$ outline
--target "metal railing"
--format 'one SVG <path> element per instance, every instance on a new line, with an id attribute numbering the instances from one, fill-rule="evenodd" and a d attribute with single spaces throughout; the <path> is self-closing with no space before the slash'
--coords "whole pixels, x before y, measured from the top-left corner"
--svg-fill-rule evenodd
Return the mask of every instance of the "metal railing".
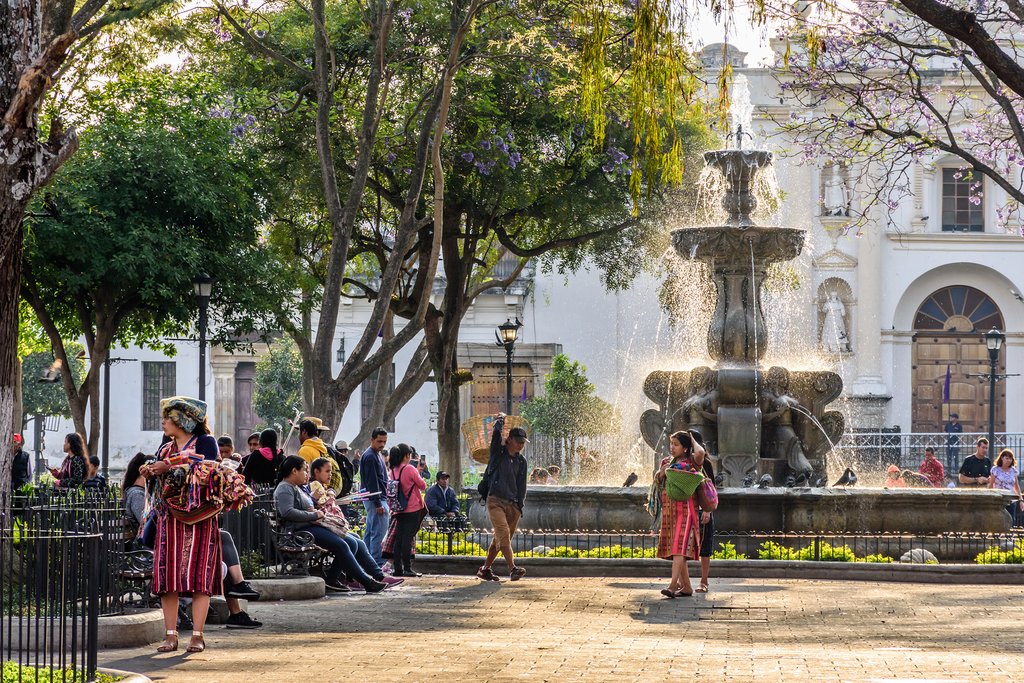
<path id="1" fill-rule="evenodd" d="M 100 587 L 103 565 L 102 536 L 98 533 L 40 531 L 17 526 L 0 532 L 0 657 L 3 661 L 3 680 L 87 682 L 95 680 L 97 667 L 98 621 L 100 610 Z"/>
<path id="2" fill-rule="evenodd" d="M 836 448 L 855 462 L 867 467 L 895 465 L 903 469 L 917 470 L 924 458 L 925 448 L 934 447 L 936 456 L 943 464 L 948 474 L 956 474 L 964 458 L 969 457 L 974 453 L 976 441 L 982 437 L 988 438 L 986 433 L 967 432 L 951 436 L 944 432 L 886 432 L 846 432 Z M 990 449 L 989 456 L 993 461 L 1001 448 L 1010 448 L 1020 459 L 1024 445 L 1024 433 L 1014 432 L 1005 432 L 995 434 L 995 443 Z"/>

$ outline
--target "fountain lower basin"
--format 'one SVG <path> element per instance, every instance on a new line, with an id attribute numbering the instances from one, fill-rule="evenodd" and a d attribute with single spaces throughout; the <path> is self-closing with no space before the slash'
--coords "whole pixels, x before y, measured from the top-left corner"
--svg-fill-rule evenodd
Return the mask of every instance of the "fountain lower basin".
<path id="1" fill-rule="evenodd" d="M 720 505 L 715 514 L 716 529 L 743 532 L 823 533 L 899 533 L 919 535 L 933 535 L 951 532 L 995 533 L 1009 531 L 1011 522 L 1004 508 L 1014 497 L 1001 491 L 958 489 L 724 488 L 719 491 Z M 643 533 L 651 530 L 652 519 L 645 509 L 648 487 L 530 486 L 528 492 L 524 514 L 519 526 L 523 529 L 586 531 L 598 533 Z M 491 529 L 484 506 L 476 504 L 471 507 L 471 520 L 478 529 Z"/>

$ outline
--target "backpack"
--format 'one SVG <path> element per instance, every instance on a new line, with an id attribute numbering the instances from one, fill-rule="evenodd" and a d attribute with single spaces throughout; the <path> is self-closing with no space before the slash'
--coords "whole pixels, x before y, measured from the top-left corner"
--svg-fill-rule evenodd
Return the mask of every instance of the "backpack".
<path id="1" fill-rule="evenodd" d="M 325 444 L 327 449 L 328 453 L 335 462 L 341 479 L 341 486 L 338 492 L 339 497 L 347 496 L 352 490 L 355 472 L 351 461 L 331 446 Z"/>
<path id="2" fill-rule="evenodd" d="M 404 465 L 399 469 L 397 477 L 388 481 L 385 490 L 385 498 L 391 513 L 399 513 L 404 511 L 408 504 L 408 496 L 401 490 L 400 479 L 402 472 L 408 465 Z"/>

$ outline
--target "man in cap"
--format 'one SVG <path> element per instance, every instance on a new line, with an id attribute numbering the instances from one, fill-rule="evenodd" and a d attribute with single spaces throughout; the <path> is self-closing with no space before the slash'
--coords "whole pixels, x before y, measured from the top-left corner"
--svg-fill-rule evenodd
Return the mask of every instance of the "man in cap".
<path id="1" fill-rule="evenodd" d="M 947 433 L 946 448 L 946 463 L 945 470 L 951 472 L 959 469 L 960 464 L 959 460 L 960 448 L 960 436 L 963 432 L 963 426 L 959 421 L 958 413 L 952 412 L 949 416 L 949 421 L 943 426 L 943 431 Z"/>
<path id="2" fill-rule="evenodd" d="M 26 484 L 30 483 L 32 479 L 31 462 L 31 458 L 22 448 L 24 440 L 21 434 L 13 433 L 11 449 L 12 453 L 11 480 L 11 487 L 12 491 L 17 489 Z"/>
<path id="3" fill-rule="evenodd" d="M 302 458 L 308 463 L 311 463 L 318 458 L 325 457 L 328 455 L 327 447 L 319 437 L 322 422 L 319 418 L 311 417 L 306 417 L 300 421 L 298 426 L 300 446 L 298 450 L 297 455 Z"/>
<path id="4" fill-rule="evenodd" d="M 355 471 L 353 463 L 349 460 L 348 456 L 350 449 L 348 443 L 343 440 L 338 440 L 332 447 L 328 444 L 328 451 L 335 460 L 341 479 L 340 488 L 338 492 L 338 497 L 343 497 L 350 494 L 354 483 Z"/>
<path id="5" fill-rule="evenodd" d="M 439 530 L 444 532 L 461 530 L 465 528 L 466 520 L 460 509 L 459 502 L 453 489 L 449 486 L 450 476 L 447 472 L 439 471 L 436 475 L 436 483 L 426 491 L 425 500 L 429 512 L 437 525 Z"/>
<path id="6" fill-rule="evenodd" d="M 484 564 L 477 572 L 478 579 L 500 581 L 491 568 L 500 550 L 506 561 L 510 580 L 517 581 L 526 574 L 525 569 L 515 564 L 511 538 L 521 517 L 525 499 L 528 474 L 528 464 L 522 452 L 528 440 L 525 430 L 519 427 L 510 428 L 508 439 L 502 439 L 505 414 L 498 413 L 495 420 L 490 447 L 490 456 L 480 489 L 481 494 L 486 493 L 485 499 L 489 517 L 493 528 L 493 535 Z"/>

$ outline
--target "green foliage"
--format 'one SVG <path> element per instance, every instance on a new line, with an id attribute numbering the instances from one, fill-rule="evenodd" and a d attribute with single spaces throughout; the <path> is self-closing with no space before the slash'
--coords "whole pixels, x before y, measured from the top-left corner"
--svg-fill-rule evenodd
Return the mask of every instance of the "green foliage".
<path id="1" fill-rule="evenodd" d="M 893 558 L 879 554 L 871 554 L 862 558 L 856 556 L 854 552 L 848 545 L 836 546 L 826 542 L 817 543 L 817 557 L 814 544 L 798 549 L 789 547 L 770 541 L 766 541 L 758 548 L 758 558 L 764 560 L 811 560 L 841 562 L 865 562 L 888 563 L 893 562 Z"/>
<path id="2" fill-rule="evenodd" d="M 26 415 L 59 415 L 67 418 L 71 417 L 70 407 L 62 383 L 41 383 L 38 378 L 54 364 L 54 358 L 48 350 L 44 352 L 34 352 L 25 357 L 22 363 L 23 382 L 22 389 L 23 410 Z M 68 341 L 65 345 L 74 378 L 77 386 L 84 379 L 86 372 L 84 360 L 77 357 L 82 348 L 79 344 Z"/>
<path id="3" fill-rule="evenodd" d="M 448 534 L 425 531 L 420 531 L 417 538 L 417 553 L 427 555 L 448 555 Z M 486 554 L 486 549 L 476 543 L 467 541 L 467 534 L 462 533 L 453 535 L 452 542 L 452 555 L 467 556 L 481 556 Z"/>
<path id="4" fill-rule="evenodd" d="M 264 574 L 265 567 L 263 554 L 255 549 L 246 553 L 240 554 L 239 563 L 243 576 L 248 577 L 260 576 Z"/>
<path id="5" fill-rule="evenodd" d="M 732 542 L 726 542 L 722 543 L 719 543 L 719 549 L 713 552 L 711 556 L 712 559 L 721 560 L 744 560 L 748 559 L 746 555 L 741 553 L 738 553 L 735 546 Z"/>
<path id="6" fill-rule="evenodd" d="M 1024 540 L 1019 540 L 1014 543 L 1013 547 L 1008 550 L 1003 550 L 995 546 L 989 548 L 975 557 L 975 564 L 1024 564 Z"/>
<path id="7" fill-rule="evenodd" d="M 164 338 L 186 336 L 197 311 L 192 295 L 192 277 L 203 271 L 217 278 L 211 303 L 212 338 L 233 337 L 262 327 L 268 313 L 279 305 L 282 287 L 267 269 L 268 256 L 258 240 L 258 227 L 263 216 L 262 199 L 263 171 L 244 138 L 249 122 L 240 112 L 241 105 L 226 98 L 209 77 L 189 72 L 142 71 L 125 73 L 83 93 L 64 116 L 80 125 L 80 151 L 65 165 L 48 188 L 38 195 L 26 223 L 25 282 L 65 339 L 94 334 L 100 339 L 170 349 Z"/>
<path id="8" fill-rule="evenodd" d="M 22 666 L 15 662 L 9 661 L 3 661 L 1 670 L 0 683 L 20 683 L 30 681 L 34 683 L 84 683 L 87 679 L 84 671 L 77 670 L 73 668 L 57 669 L 43 666 L 38 669 L 30 666 Z M 123 680 L 124 677 L 98 672 L 95 678 L 89 680 L 99 683 L 112 683 Z"/>
<path id="9" fill-rule="evenodd" d="M 551 372 L 545 377 L 545 394 L 534 398 L 523 405 L 521 413 L 530 423 L 534 431 L 562 440 L 566 453 L 575 456 L 577 440 L 615 432 L 619 427 L 619 418 L 610 404 L 594 395 L 595 387 L 587 379 L 585 366 L 576 361 L 572 361 L 564 354 L 558 354 L 553 359 Z"/>
<path id="10" fill-rule="evenodd" d="M 284 338 L 274 345 L 268 354 L 258 361 L 256 365 L 255 386 L 253 394 L 253 407 L 266 426 L 277 424 L 286 425 L 287 421 L 294 418 L 296 410 L 302 408 L 302 359 L 295 344 L 290 338 Z"/>

